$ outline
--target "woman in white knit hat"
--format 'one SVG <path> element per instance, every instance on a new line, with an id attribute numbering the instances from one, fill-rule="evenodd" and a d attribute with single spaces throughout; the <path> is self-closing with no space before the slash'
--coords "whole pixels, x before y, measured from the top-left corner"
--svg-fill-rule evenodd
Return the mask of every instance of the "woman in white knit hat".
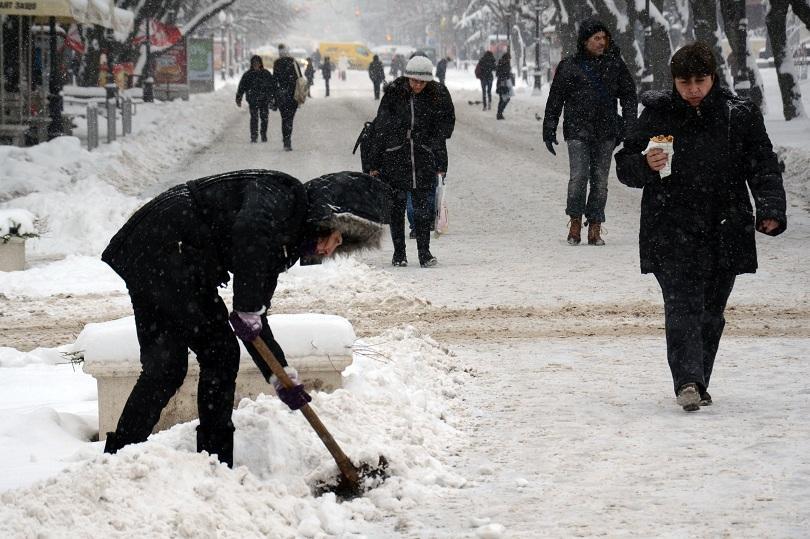
<path id="1" fill-rule="evenodd" d="M 430 253 L 430 230 L 434 216 L 432 210 L 437 176 L 446 174 L 448 166 L 446 141 L 452 134 L 455 122 L 454 106 L 447 88 L 433 80 L 433 64 L 425 56 L 414 56 L 407 64 L 404 76 L 394 80 L 386 89 L 378 110 L 370 156 L 371 174 L 380 177 L 394 189 L 390 226 L 394 251 L 392 262 L 394 266 L 407 266 L 404 225 L 407 197 L 410 192 L 414 207 L 414 224 L 419 262 L 423 268 L 437 265 L 437 259 Z"/>

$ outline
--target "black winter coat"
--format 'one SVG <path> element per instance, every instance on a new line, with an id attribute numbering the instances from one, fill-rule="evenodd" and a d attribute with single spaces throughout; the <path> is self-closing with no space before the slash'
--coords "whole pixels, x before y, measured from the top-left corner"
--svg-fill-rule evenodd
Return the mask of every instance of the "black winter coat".
<path id="1" fill-rule="evenodd" d="M 275 76 L 263 68 L 258 70 L 250 69 L 243 74 L 240 80 L 237 91 L 236 100 L 240 102 L 244 95 L 248 103 L 252 107 L 265 107 L 271 104 L 275 101 L 276 90 L 277 86 Z"/>
<path id="2" fill-rule="evenodd" d="M 273 70 L 278 86 L 277 99 L 280 107 L 295 103 L 294 95 L 297 81 L 300 73 L 295 59 L 291 57 L 281 57 L 274 62 Z"/>
<path id="3" fill-rule="evenodd" d="M 126 282 L 131 295 L 142 294 L 159 285 L 171 291 L 164 283 L 151 282 L 152 276 L 159 275 L 166 282 L 197 282 L 201 288 L 215 287 L 229 281 L 228 270 L 233 274 L 233 308 L 238 311 L 255 312 L 269 305 L 276 286 L 278 275 L 293 265 L 299 259 L 300 247 L 305 238 L 308 203 L 304 185 L 296 179 L 281 172 L 254 170 L 247 170 L 207 177 L 176 186 L 159 195 L 137 211 L 112 239 L 102 257 Z M 166 298 L 165 301 L 177 301 L 182 298 Z"/>
<path id="4" fill-rule="evenodd" d="M 636 131 L 626 139 L 623 149 L 616 154 L 617 176 L 621 182 L 631 187 L 643 188 L 639 236 L 641 269 L 643 273 L 670 272 L 709 272 L 720 270 L 737 274 L 756 272 L 755 223 L 771 217 L 781 224 L 774 236 L 786 228 L 786 202 L 779 164 L 764 126 L 762 114 L 756 106 L 715 85 L 697 108 L 692 107 L 676 93 L 646 92 L 642 99 L 645 108 L 640 117 Z M 641 153 L 652 136 L 673 135 L 672 176 L 661 179 L 658 173 L 651 170 Z M 756 204 L 756 218 L 749 199 L 749 188 Z"/>
<path id="5" fill-rule="evenodd" d="M 505 95 L 509 93 L 509 84 L 514 85 L 514 77 L 511 70 L 511 66 L 509 62 L 498 62 L 496 69 L 496 76 L 497 80 L 496 85 L 496 93 Z"/>
<path id="6" fill-rule="evenodd" d="M 610 40 L 610 32 L 596 21 L 585 21 L 580 28 L 577 54 L 563 59 L 559 64 L 555 72 L 545 110 L 545 118 L 543 124 L 543 141 L 555 140 L 559 118 L 564 108 L 563 135 L 565 140 L 599 141 L 622 138 L 633 130 L 637 115 L 637 101 L 635 83 L 617 47 L 612 44 L 600 57 L 591 57 L 585 50 L 585 40 L 599 30 L 605 31 Z M 622 117 L 617 116 L 616 99 L 621 103 Z"/>
<path id="7" fill-rule="evenodd" d="M 369 77 L 372 82 L 379 83 L 385 81 L 385 74 L 384 67 L 381 61 L 377 60 L 371 62 L 368 69 Z"/>
<path id="8" fill-rule="evenodd" d="M 331 61 L 327 61 L 323 63 L 321 67 L 322 77 L 325 80 L 330 80 L 333 67 Z"/>
<path id="9" fill-rule="evenodd" d="M 493 80 L 493 73 L 496 68 L 496 61 L 494 55 L 484 54 L 479 60 L 476 69 L 476 73 L 481 73 L 480 80 Z"/>
<path id="10" fill-rule="evenodd" d="M 439 60 L 436 66 L 436 77 L 441 79 L 445 78 L 446 74 L 447 66 L 447 60 L 443 58 L 443 59 Z"/>
<path id="11" fill-rule="evenodd" d="M 455 124 L 454 104 L 446 87 L 431 80 L 419 94 L 411 92 L 407 77 L 399 77 L 387 87 L 380 104 L 375 122 L 375 133 L 371 143 L 370 160 L 371 170 L 379 170 L 383 180 L 396 189 L 424 189 L 434 186 L 437 172 L 447 172 L 448 162 L 446 139 L 451 137 Z"/>

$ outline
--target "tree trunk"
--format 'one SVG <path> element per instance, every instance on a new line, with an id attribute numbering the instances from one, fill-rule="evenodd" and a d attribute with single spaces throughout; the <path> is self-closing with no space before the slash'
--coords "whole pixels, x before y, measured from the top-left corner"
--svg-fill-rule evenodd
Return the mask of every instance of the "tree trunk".
<path id="1" fill-rule="evenodd" d="M 664 0 L 651 0 L 651 10 L 653 14 L 651 44 L 651 52 L 650 57 L 652 61 L 650 68 L 653 75 L 652 89 L 662 91 L 669 91 L 672 87 L 672 80 L 669 66 L 672 53 L 669 37 L 668 27 L 663 19 L 663 8 Z M 655 15 L 652 5 L 657 9 L 658 13 Z"/>
<path id="2" fill-rule="evenodd" d="M 694 31 L 696 40 L 701 41 L 710 46 L 714 53 L 718 66 L 718 72 L 720 75 L 720 83 L 725 86 L 730 85 L 733 80 L 727 64 L 722 54 L 718 36 L 717 5 L 716 0 L 690 0 L 690 5 L 694 22 Z"/>
<path id="3" fill-rule="evenodd" d="M 755 61 L 750 53 L 747 36 L 747 20 L 745 0 L 720 0 L 721 10 L 724 23 L 724 30 L 728 39 L 732 52 L 729 58 L 730 67 L 733 71 L 734 89 L 737 94 L 752 101 L 759 107 L 763 107 L 763 89 Z"/>
<path id="4" fill-rule="evenodd" d="M 635 38 L 635 23 L 636 19 L 634 6 L 628 5 L 626 14 L 628 19 L 627 24 L 623 27 L 619 27 L 619 17 L 620 13 L 616 13 L 609 8 L 605 0 L 594 0 L 594 6 L 596 9 L 596 17 L 610 28 L 613 29 L 612 36 L 620 50 L 623 58 L 630 72 L 637 81 L 640 79 L 643 67 L 643 60 L 641 55 L 641 51 Z M 614 8 L 616 3 L 610 2 Z"/>
<path id="5" fill-rule="evenodd" d="M 581 0 L 554 0 L 558 15 L 558 21 L 557 25 L 561 43 L 561 57 L 564 58 L 576 54 L 577 50 L 577 40 L 578 30 L 577 23 L 580 19 Z"/>
<path id="6" fill-rule="evenodd" d="M 769 39 L 772 49 L 782 99 L 784 116 L 787 121 L 805 115 L 801 94 L 796 75 L 792 56 L 787 49 L 786 22 L 788 7 L 792 5 L 794 13 L 810 28 L 810 8 L 806 0 L 770 0 L 766 16 L 766 23 Z"/>

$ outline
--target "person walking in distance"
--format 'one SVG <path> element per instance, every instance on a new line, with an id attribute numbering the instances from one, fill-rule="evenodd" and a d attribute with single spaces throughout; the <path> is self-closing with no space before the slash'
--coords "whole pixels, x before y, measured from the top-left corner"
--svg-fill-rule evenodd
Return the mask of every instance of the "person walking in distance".
<path id="1" fill-rule="evenodd" d="M 329 56 L 325 56 L 322 63 L 321 68 L 322 77 L 324 81 L 325 85 L 325 97 L 329 97 L 330 93 L 330 81 L 332 73 L 333 67 Z"/>
<path id="2" fill-rule="evenodd" d="M 280 385 L 251 342 L 260 336 L 292 377 L 297 380 L 268 324 L 267 315 L 279 276 L 303 257 L 321 258 L 362 248 L 378 247 L 385 223 L 390 188 L 378 179 L 361 173 L 345 172 L 323 175 L 304 184 L 285 173 L 267 170 L 244 170 L 210 176 L 174 186 L 141 207 L 114 236 L 101 257 L 125 282 L 132 301 L 142 370 L 126 402 L 115 431 L 107 434 L 104 452 L 114 454 L 127 445 L 146 441 L 159 419 L 162 410 L 183 383 L 188 367 L 190 348 L 199 364 L 197 450 L 214 454 L 231 468 L 234 464 L 234 429 L 232 415 L 240 352 L 236 337 L 240 338 L 265 379 L 274 386 L 280 399 L 292 409 L 298 409 L 311 399 L 301 384 L 290 390 Z M 233 278 L 232 313 L 219 295 L 219 287 Z"/>
<path id="3" fill-rule="evenodd" d="M 369 64 L 368 73 L 373 85 L 374 93 L 374 100 L 380 100 L 380 89 L 381 85 L 385 80 L 385 72 L 384 67 L 378 56 L 374 54 L 372 62 Z"/>
<path id="4" fill-rule="evenodd" d="M 443 57 L 437 62 L 436 69 L 436 77 L 440 84 L 444 85 L 445 83 L 446 74 L 448 62 L 452 60 L 448 57 Z"/>
<path id="5" fill-rule="evenodd" d="M 311 97 L 311 89 L 314 84 L 315 68 L 314 69 L 313 59 L 310 57 L 308 57 L 306 67 L 304 71 L 304 75 L 307 80 L 307 97 Z"/>
<path id="6" fill-rule="evenodd" d="M 295 59 L 290 56 L 285 44 L 278 45 L 279 57 L 274 63 L 273 71 L 278 85 L 277 102 L 281 118 L 282 137 L 284 150 L 292 151 L 291 140 L 294 119 L 298 106 L 297 102 L 294 97 L 297 79 L 299 78 L 299 71 Z"/>
<path id="7" fill-rule="evenodd" d="M 251 59 L 251 68 L 242 75 L 239 83 L 236 96 L 236 105 L 241 107 L 243 96 L 247 99 L 250 115 L 250 141 L 255 144 L 260 134 L 262 142 L 267 142 L 269 107 L 275 107 L 276 80 L 268 70 L 264 69 L 263 62 L 260 56 L 254 55 Z"/>
<path id="8" fill-rule="evenodd" d="M 483 110 L 491 110 L 491 104 L 492 98 L 491 93 L 493 81 L 493 73 L 496 68 L 496 61 L 494 55 L 491 51 L 486 51 L 479 60 L 475 69 L 475 75 L 480 81 L 482 89 Z"/>
<path id="9" fill-rule="evenodd" d="M 654 274 L 663 293 L 667 355 L 677 402 L 687 412 L 713 403 L 708 389 L 725 321 L 724 310 L 738 274 L 753 273 L 758 269 L 755 241 L 756 231 L 774 237 L 786 229 L 786 199 L 780 165 L 765 128 L 762 114 L 756 105 L 731 93 L 719 83 L 715 58 L 709 45 L 698 42 L 682 47 L 673 55 L 670 66 L 675 88 L 669 92 L 647 92 L 642 95 L 643 110 L 636 130 L 628 135 L 623 148 L 616 154 L 617 176 L 624 185 L 643 189 L 639 237 L 641 272 Z M 672 152 L 650 147 L 661 138 L 671 144 Z"/>
<path id="10" fill-rule="evenodd" d="M 582 217 L 584 213 L 588 229 L 588 245 L 604 245 L 602 234 L 608 191 L 608 175 L 613 151 L 626 133 L 631 131 L 638 115 L 635 83 L 606 26 L 596 20 L 585 20 L 580 24 L 577 53 L 562 60 L 556 70 L 546 105 L 542 139 L 551 154 L 556 155 L 554 145 L 558 144 L 556 134 L 559 118 L 564 109 L 563 134 L 568 146 L 570 170 L 566 210 L 570 220 L 567 241 L 570 245 L 579 245 L 581 241 Z M 617 116 L 616 100 L 621 103 L 622 117 Z"/>
<path id="11" fill-rule="evenodd" d="M 445 175 L 448 165 L 446 141 L 452 134 L 456 122 L 452 99 L 445 86 L 433 81 L 433 65 L 427 57 L 413 56 L 406 65 L 404 77 L 398 78 L 388 85 L 378 109 L 370 152 L 370 174 L 380 177 L 394 189 L 390 219 L 390 228 L 394 249 L 392 266 L 407 266 L 406 247 L 404 226 L 407 197 L 411 193 L 414 209 L 414 221 L 419 262 L 422 267 L 432 267 L 438 263 L 430 251 L 430 231 L 434 216 L 430 209 L 435 194 L 437 175 Z"/>
<path id="12" fill-rule="evenodd" d="M 497 80 L 496 85 L 496 92 L 499 97 L 496 119 L 501 120 L 505 119 L 503 113 L 510 99 L 513 92 L 514 82 L 514 76 L 511 70 L 511 55 L 507 51 L 499 60 L 497 64 L 496 71 Z"/>

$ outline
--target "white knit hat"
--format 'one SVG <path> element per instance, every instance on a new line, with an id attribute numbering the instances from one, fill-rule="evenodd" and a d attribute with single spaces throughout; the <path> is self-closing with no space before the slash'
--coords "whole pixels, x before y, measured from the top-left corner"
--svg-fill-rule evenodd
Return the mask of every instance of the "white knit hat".
<path id="1" fill-rule="evenodd" d="M 405 75 L 408 78 L 424 81 L 433 81 L 433 64 L 427 57 L 421 56 L 415 56 L 409 60 L 406 66 Z"/>

